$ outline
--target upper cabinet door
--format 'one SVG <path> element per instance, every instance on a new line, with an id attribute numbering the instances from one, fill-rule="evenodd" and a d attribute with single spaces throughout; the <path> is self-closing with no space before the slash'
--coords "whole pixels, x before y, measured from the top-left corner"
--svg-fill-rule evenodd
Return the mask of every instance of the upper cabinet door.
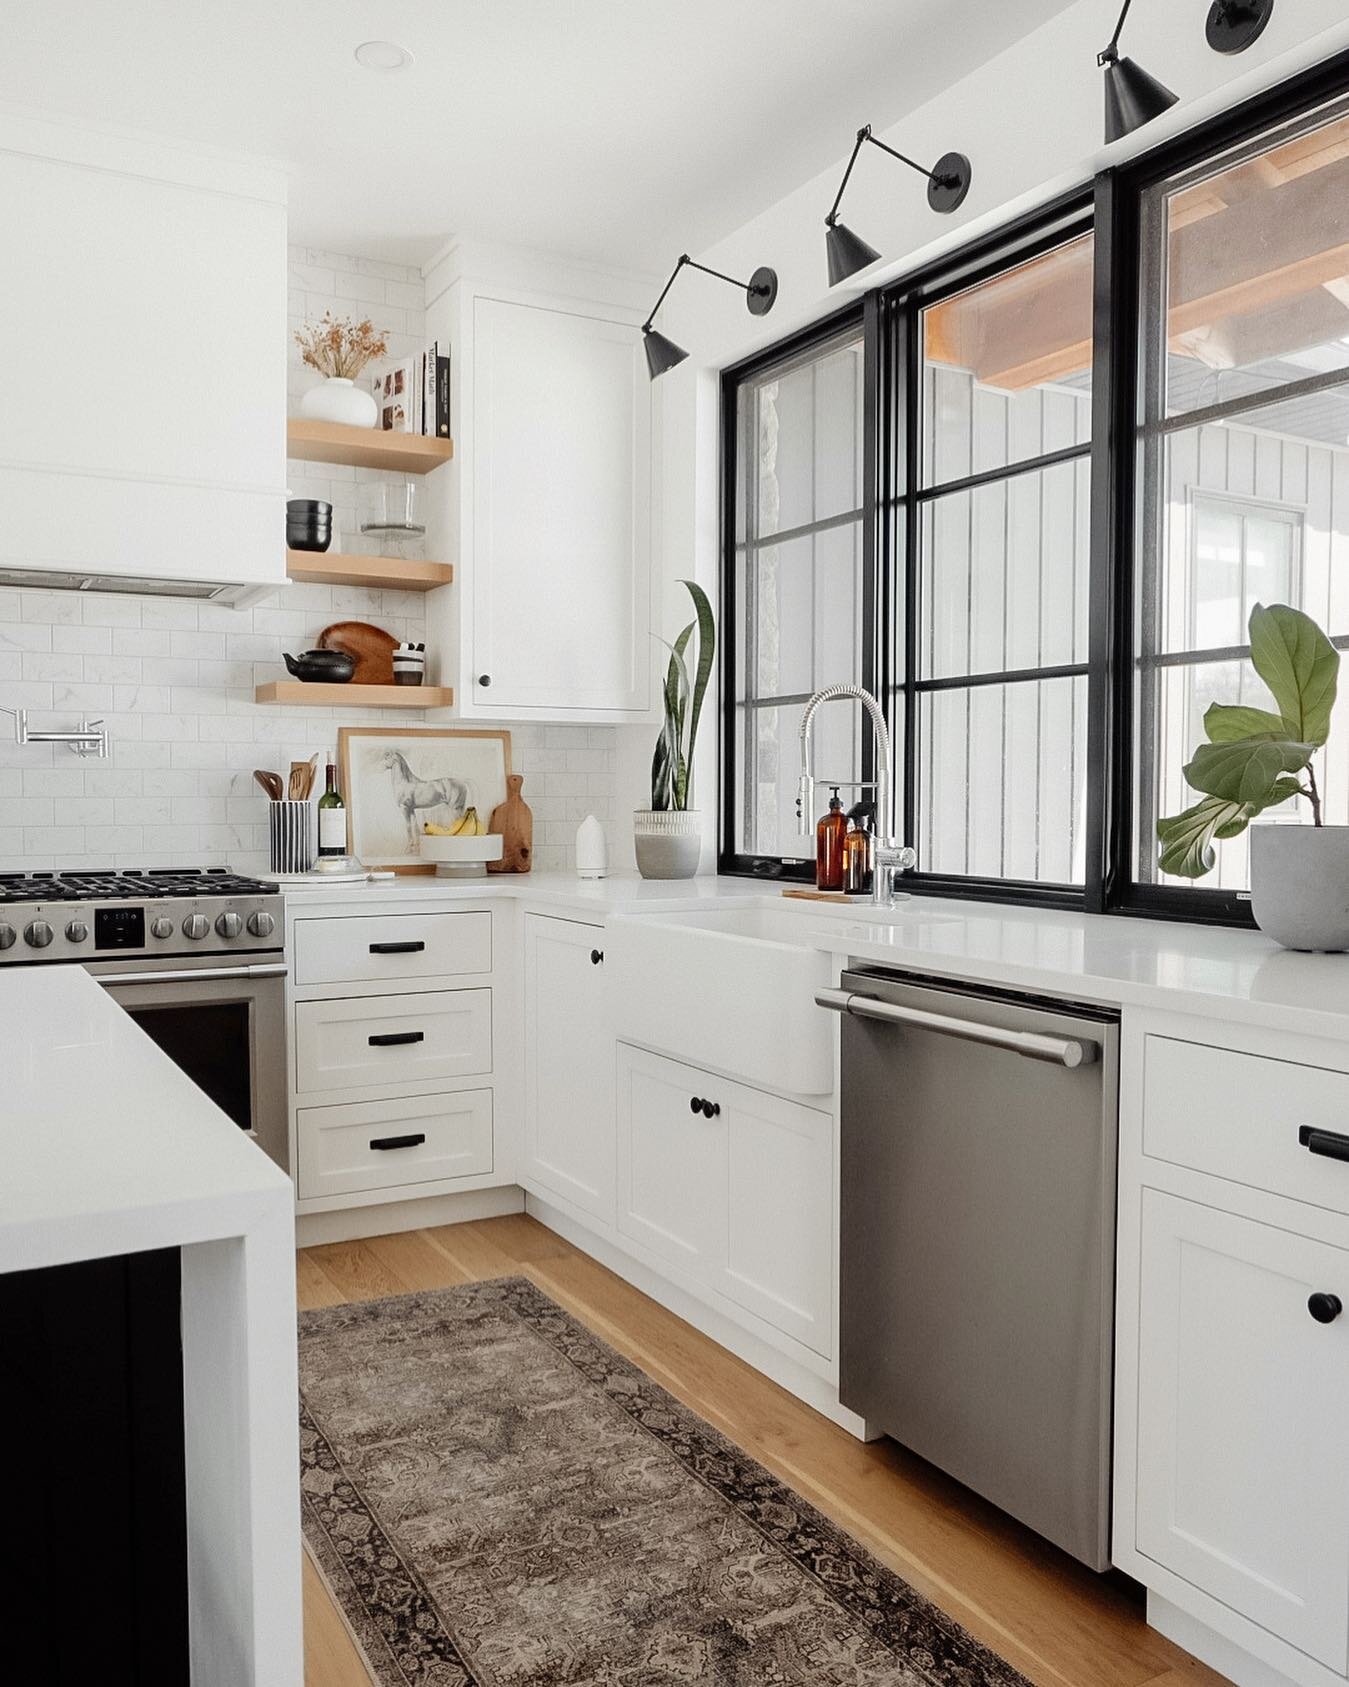
<path id="1" fill-rule="evenodd" d="M 0 563 L 18 566 L 260 584 L 284 583 L 286 217 L 283 181 L 271 171 L 181 152 L 171 146 L 0 116 L 0 295 L 16 328 L 7 358 L 11 402 L 0 407 Z"/>
<path id="2" fill-rule="evenodd" d="M 538 709 L 541 719 L 561 709 L 615 714 L 645 711 L 648 701 L 650 394 L 635 327 L 598 317 L 479 296 L 473 302 L 472 492 L 473 505 L 472 672 L 462 675 L 463 704 L 480 712 Z"/>
<path id="3" fill-rule="evenodd" d="M 1334 1295 L 1349 1306 L 1349 1253 L 1314 1240 L 1148 1188 L 1144 1190 L 1138 1407 L 1137 1550 L 1340 1674 L 1345 1673 L 1349 1611 L 1349 1440 L 1343 1433 L 1343 1403 L 1349 1396 L 1349 1312 L 1322 1324 L 1308 1310 L 1312 1295 Z"/>

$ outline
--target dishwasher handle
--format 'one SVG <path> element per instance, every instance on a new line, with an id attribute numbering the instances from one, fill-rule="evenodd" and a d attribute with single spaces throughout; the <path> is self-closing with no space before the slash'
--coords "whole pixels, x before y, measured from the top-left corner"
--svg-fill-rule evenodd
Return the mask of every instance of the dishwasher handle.
<path id="1" fill-rule="evenodd" d="M 1093 1041 L 1024 1032 L 893 1004 L 877 998 L 843 990 L 827 989 L 815 993 L 816 1004 L 839 1013 L 947 1035 L 1013 1052 L 1031 1059 L 1074 1069 L 1096 1062 L 1100 1048 Z"/>

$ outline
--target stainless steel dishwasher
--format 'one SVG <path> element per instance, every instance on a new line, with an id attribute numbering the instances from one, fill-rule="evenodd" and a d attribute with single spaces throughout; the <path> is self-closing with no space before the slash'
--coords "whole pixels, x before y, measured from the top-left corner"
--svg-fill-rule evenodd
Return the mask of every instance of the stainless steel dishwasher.
<path id="1" fill-rule="evenodd" d="M 859 968 L 816 999 L 842 1016 L 841 1264 L 840 1400 L 865 1419 L 1095 1569 L 1108 1568 L 1118 1062 L 1118 1017 L 1093 1009 Z"/>

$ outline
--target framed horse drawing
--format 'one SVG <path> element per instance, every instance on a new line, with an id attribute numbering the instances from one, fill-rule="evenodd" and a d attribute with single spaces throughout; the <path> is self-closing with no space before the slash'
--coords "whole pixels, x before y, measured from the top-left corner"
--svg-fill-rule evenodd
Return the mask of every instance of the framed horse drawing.
<path id="1" fill-rule="evenodd" d="M 428 825 L 443 829 L 468 828 L 486 832 L 494 807 L 505 801 L 511 764 L 511 740 L 509 731 L 399 727 L 343 727 L 338 734 L 342 787 L 348 813 L 348 850 L 370 867 L 391 868 L 398 872 L 435 872 L 435 864 L 422 858 L 419 845 Z"/>

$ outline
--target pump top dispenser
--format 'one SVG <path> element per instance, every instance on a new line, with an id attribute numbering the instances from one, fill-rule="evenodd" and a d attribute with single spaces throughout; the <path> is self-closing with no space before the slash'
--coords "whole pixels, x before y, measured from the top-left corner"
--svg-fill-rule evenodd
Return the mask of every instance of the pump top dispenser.
<path id="1" fill-rule="evenodd" d="M 837 786 L 829 802 L 828 811 L 817 823 L 816 888 L 825 891 L 839 891 L 843 890 L 845 841 L 847 832 L 847 822 Z"/>

